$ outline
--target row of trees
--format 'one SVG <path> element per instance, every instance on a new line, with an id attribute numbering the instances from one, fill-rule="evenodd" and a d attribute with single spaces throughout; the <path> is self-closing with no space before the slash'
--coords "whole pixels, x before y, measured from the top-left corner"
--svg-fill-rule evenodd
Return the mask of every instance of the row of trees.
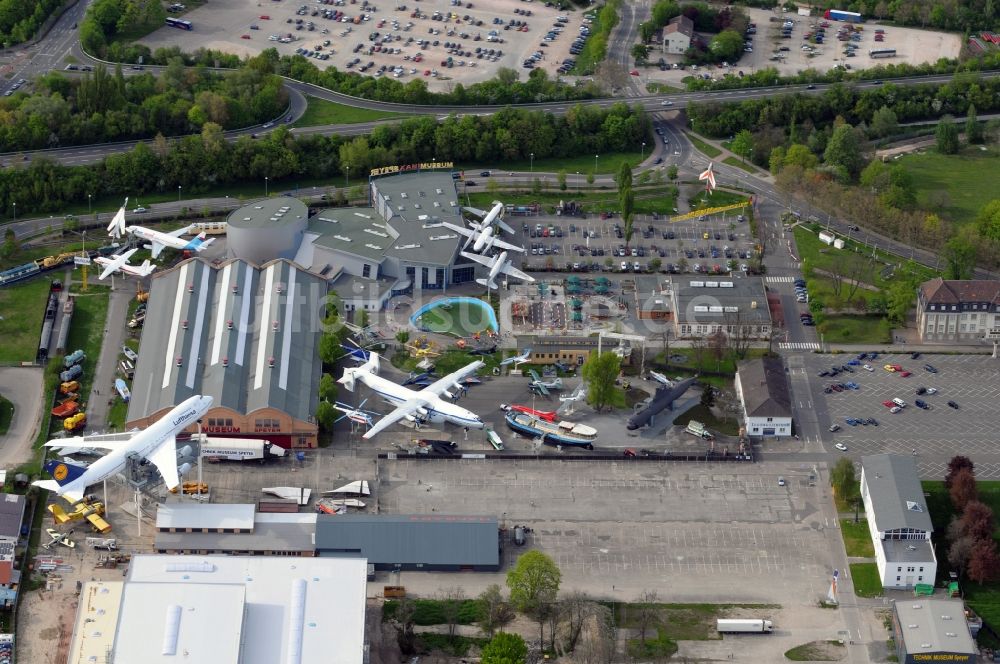
<path id="1" fill-rule="evenodd" d="M 116 52 L 108 48 L 110 44 L 143 35 L 163 26 L 167 15 L 163 3 L 158 0 L 95 0 L 88 10 L 80 27 L 80 42 L 86 51 L 106 59 L 114 59 Z M 117 52 L 121 52 L 122 45 L 118 43 Z"/>
<path id="2" fill-rule="evenodd" d="M 23 0 L 0 0 L 0 42 L 4 48 L 27 41 L 33 37 L 45 21 L 62 4 L 62 0 L 36 0 L 30 3 Z"/>
<path id="3" fill-rule="evenodd" d="M 0 100 L 0 153 L 153 137 L 158 133 L 166 136 L 198 132 L 209 122 L 226 129 L 257 124 L 274 118 L 287 108 L 287 94 L 279 77 L 248 66 L 227 75 L 214 74 L 202 69 L 186 69 L 181 59 L 173 59 L 159 78 L 148 73 L 124 78 L 120 65 L 111 73 L 102 65 L 97 66 L 91 76 L 69 78 L 56 71 L 38 79 L 33 94 L 20 93 Z"/>
<path id="4" fill-rule="evenodd" d="M 846 4 L 841 0 L 824 0 L 814 5 L 814 9 L 839 9 L 858 12 L 880 20 L 887 19 L 903 25 L 914 25 L 923 28 L 932 27 L 947 30 L 961 31 L 996 30 L 1000 25 L 1000 6 L 993 0 L 855 0 Z"/>
<path id="5" fill-rule="evenodd" d="M 787 128 L 789 135 L 808 136 L 812 128 L 830 126 L 838 116 L 853 125 L 867 127 L 882 109 L 891 109 L 897 123 L 939 119 L 946 114 L 965 116 L 972 105 L 980 114 L 1000 110 L 1000 80 L 980 77 L 977 73 L 963 73 L 955 76 L 950 82 L 940 85 L 930 84 L 910 86 L 883 85 L 878 87 L 858 88 L 848 85 L 835 85 L 818 95 L 779 95 L 732 104 L 716 102 L 692 103 L 687 110 L 692 127 L 700 133 L 719 138 L 732 136 L 741 130 L 770 126 Z M 759 155 L 762 164 L 766 164 L 768 155 Z"/>
<path id="6" fill-rule="evenodd" d="M 973 461 L 964 456 L 955 456 L 949 462 L 945 485 L 956 513 L 947 527 L 947 538 L 949 542 L 948 559 L 951 565 L 976 583 L 984 583 L 1000 577 L 1000 556 L 993 535 L 995 524 L 994 514 L 989 506 L 979 500 Z"/>
<path id="7" fill-rule="evenodd" d="M 692 45 L 685 54 L 686 61 L 698 64 L 712 62 L 735 62 L 742 56 L 744 47 L 744 35 L 749 23 L 749 18 L 741 9 L 730 7 L 716 8 L 700 2 L 680 5 L 673 0 L 659 0 L 652 6 L 651 19 L 639 25 L 640 39 L 640 48 L 633 49 L 633 54 L 639 59 L 644 60 L 648 54 L 645 44 L 651 41 L 655 33 L 666 25 L 674 18 L 682 15 L 692 20 L 696 31 L 701 32 L 716 33 L 707 47 L 699 40 L 692 40 Z"/>
<path id="8" fill-rule="evenodd" d="M 284 126 L 257 140 L 244 136 L 234 142 L 226 141 L 218 124 L 206 121 L 200 134 L 184 137 L 170 143 L 161 135 L 149 143 L 141 143 L 129 152 L 115 154 L 92 166 L 63 166 L 43 158 L 33 160 L 27 167 L 0 169 L 0 209 L 9 210 L 16 201 L 19 213 L 57 211 L 72 202 L 111 195 L 133 196 L 151 192 L 175 191 L 179 184 L 189 193 L 205 192 L 216 186 L 241 182 L 292 181 L 296 178 L 329 178 L 349 172 L 357 176 L 372 167 L 437 159 L 490 164 L 505 160 L 526 160 L 532 152 L 537 159 L 623 151 L 648 140 L 650 123 L 641 110 L 619 104 L 607 109 L 577 106 L 562 117 L 538 111 L 507 109 L 489 116 L 450 117 L 440 123 L 430 115 L 375 128 L 369 136 L 348 139 L 338 136 L 293 136 Z"/>

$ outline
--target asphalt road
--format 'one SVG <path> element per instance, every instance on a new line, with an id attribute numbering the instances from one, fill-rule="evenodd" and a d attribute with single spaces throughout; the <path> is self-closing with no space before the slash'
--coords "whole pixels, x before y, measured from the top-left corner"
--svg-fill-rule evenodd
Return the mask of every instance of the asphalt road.
<path id="1" fill-rule="evenodd" d="M 62 69 L 64 58 L 72 53 L 78 42 L 76 25 L 83 17 L 89 0 L 79 0 L 76 4 L 65 12 L 41 41 L 34 45 L 21 49 L 25 56 L 19 57 L 15 56 L 13 64 L 13 72 L 9 80 L 5 80 L 1 89 L 5 93 L 12 89 L 13 84 L 22 79 L 29 81 L 50 71 Z"/>

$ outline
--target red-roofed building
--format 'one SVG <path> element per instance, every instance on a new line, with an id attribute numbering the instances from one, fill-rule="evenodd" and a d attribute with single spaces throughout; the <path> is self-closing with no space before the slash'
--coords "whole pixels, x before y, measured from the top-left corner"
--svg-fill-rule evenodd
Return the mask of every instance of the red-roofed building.
<path id="1" fill-rule="evenodd" d="M 921 342 L 968 343 L 979 343 L 991 329 L 1000 328 L 1000 281 L 988 280 L 947 280 L 936 278 L 921 284 L 918 291 L 917 312 L 917 325 Z"/>

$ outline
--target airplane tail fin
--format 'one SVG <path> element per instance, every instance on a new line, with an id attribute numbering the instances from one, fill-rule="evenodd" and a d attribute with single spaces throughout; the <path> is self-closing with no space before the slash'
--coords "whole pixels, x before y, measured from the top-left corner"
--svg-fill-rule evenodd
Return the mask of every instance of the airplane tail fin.
<path id="1" fill-rule="evenodd" d="M 86 472 L 86 468 L 72 464 L 68 464 L 59 460 L 50 460 L 44 464 L 43 469 L 51 475 L 59 487 L 70 483 L 74 481 Z"/>
<path id="2" fill-rule="evenodd" d="M 484 278 L 477 278 L 476 282 L 491 289 L 498 289 L 498 285 L 494 281 Z"/>
<path id="3" fill-rule="evenodd" d="M 110 236 L 117 238 L 122 236 L 125 231 L 125 211 L 128 200 L 126 197 L 124 204 L 115 215 L 107 227 Z"/>
<path id="4" fill-rule="evenodd" d="M 149 259 L 146 259 L 139 267 L 142 276 L 147 276 L 155 270 L 155 266 L 151 263 Z"/>
<path id="5" fill-rule="evenodd" d="M 206 233 L 202 232 L 189 243 L 189 248 L 198 251 L 202 251 L 214 242 L 216 238 L 206 239 Z"/>
<path id="6" fill-rule="evenodd" d="M 355 368 L 349 368 L 344 370 L 344 375 L 337 381 L 344 386 L 348 391 L 353 392 L 356 381 L 359 375 L 368 373 L 377 374 L 380 367 L 378 354 L 373 352 L 369 354 L 368 360 L 363 364 Z"/>

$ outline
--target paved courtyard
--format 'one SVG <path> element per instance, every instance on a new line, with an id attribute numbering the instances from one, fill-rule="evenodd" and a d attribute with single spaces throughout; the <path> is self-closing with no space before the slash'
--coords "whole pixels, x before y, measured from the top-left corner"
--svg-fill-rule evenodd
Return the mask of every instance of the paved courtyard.
<path id="1" fill-rule="evenodd" d="M 853 357 L 847 355 L 807 355 L 791 373 L 796 406 L 803 417 L 812 418 L 831 452 L 836 441 L 847 445 L 852 456 L 885 452 L 907 454 L 917 451 L 922 471 L 937 476 L 941 464 L 937 458 L 945 459 L 957 453 L 987 461 L 977 464 L 977 476 L 1000 479 L 1000 464 L 995 463 L 996 432 L 1000 426 L 1000 411 L 996 407 L 1000 394 L 999 362 L 983 355 L 923 355 L 915 361 L 908 354 L 880 355 L 876 361 L 868 361 L 874 369 L 873 373 L 854 366 L 855 372 L 824 379 L 816 375 L 819 371 L 844 364 Z M 825 394 L 823 389 L 833 382 L 856 382 L 861 389 Z M 893 415 L 883 402 L 894 398 L 903 399 L 909 406 Z M 845 418 L 876 418 L 880 426 L 849 426 Z M 898 364 L 913 373 L 907 378 L 883 370 L 885 364 Z M 915 391 L 921 386 L 937 388 L 937 394 L 918 396 Z M 914 405 L 916 398 L 925 401 L 932 410 L 921 410 Z M 826 430 L 833 423 L 840 425 L 841 431 L 831 434 Z M 934 375 L 922 368 L 927 362 L 939 371 Z M 961 407 L 957 410 L 946 406 L 950 399 Z"/>

